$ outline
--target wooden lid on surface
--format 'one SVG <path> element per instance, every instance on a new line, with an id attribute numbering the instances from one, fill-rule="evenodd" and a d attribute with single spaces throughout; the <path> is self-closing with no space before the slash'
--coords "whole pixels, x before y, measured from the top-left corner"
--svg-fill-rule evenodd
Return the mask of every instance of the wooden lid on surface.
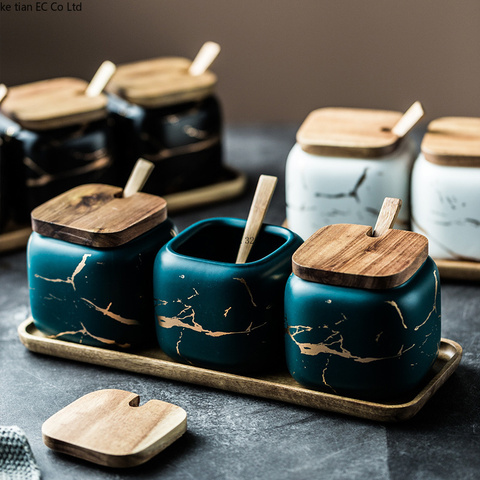
<path id="1" fill-rule="evenodd" d="M 150 230 L 164 221 L 167 216 L 167 202 L 162 198 L 157 196 L 139 192 L 127 198 L 122 197 L 122 188 L 108 185 L 96 184 L 87 184 L 72 189 L 50 200 L 33 210 L 31 215 L 32 223 L 32 229 L 39 234 L 77 244 L 100 248 L 115 247 L 126 243 Z"/>
<path id="2" fill-rule="evenodd" d="M 186 58 L 176 57 L 162 57 L 118 66 L 115 74 L 107 87 L 108 91 L 116 94 L 132 103 L 145 107 L 153 108 L 191 101 L 199 100 L 213 93 L 217 78 L 210 70 L 196 76 L 189 74 L 188 70 L 192 62 Z"/>
<path id="3" fill-rule="evenodd" d="M 345 224 L 338 224 L 323 227 L 310 237 L 293 255 L 292 264 L 294 274 L 303 279 L 314 282 L 331 285 L 370 289 L 382 289 L 391 288 L 402 284 L 408 280 L 426 260 L 428 253 L 428 240 L 422 235 L 413 232 L 389 229 L 382 235 L 378 237 L 372 237 L 372 228 L 368 226 Z"/>
<path id="4" fill-rule="evenodd" d="M 326 156 L 339 156 L 361 158 L 377 158 L 388 154 L 396 149 L 400 140 L 391 130 L 401 117 L 403 113 L 393 111 L 332 107 L 317 109 L 310 113 L 297 132 L 297 141 L 303 150 L 309 153 Z"/>
<path id="5" fill-rule="evenodd" d="M 88 83 L 80 79 L 63 77 L 26 84 L 9 88 L 7 96 L 2 104 L 1 109 L 4 114 L 24 127 L 31 130 L 44 130 L 65 127 L 89 122 L 105 118 L 107 114 L 107 96 L 102 94 L 90 98 L 84 94 Z"/>
<path id="6" fill-rule="evenodd" d="M 427 132 L 422 140 L 421 149 L 426 159 L 430 162 L 441 165 L 454 166 L 480 167 L 480 118 L 464 117 L 444 117 L 432 121 L 428 126 Z"/>
<path id="7" fill-rule="evenodd" d="M 111 467 L 132 467 L 144 463 L 178 439 L 187 430 L 187 414 L 182 408 L 173 404 L 154 399 L 140 406 L 140 397 L 132 392 L 113 389 L 92 392 L 78 399 L 65 407 L 46 420 L 42 426 L 42 436 L 45 444 L 50 448 L 94 463 Z"/>

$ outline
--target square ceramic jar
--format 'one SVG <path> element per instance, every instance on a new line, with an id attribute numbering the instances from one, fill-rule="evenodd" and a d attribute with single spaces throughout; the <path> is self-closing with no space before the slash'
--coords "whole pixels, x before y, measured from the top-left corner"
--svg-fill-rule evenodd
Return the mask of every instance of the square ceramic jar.
<path id="1" fill-rule="evenodd" d="M 153 263 L 158 250 L 175 235 L 173 224 L 167 217 L 166 202 L 162 198 L 138 192 L 129 198 L 122 198 L 122 188 L 107 185 L 91 184 L 77 187 L 37 207 L 32 213 L 32 232 L 27 249 L 27 261 L 31 311 L 36 327 L 48 337 L 101 347 L 127 348 L 150 343 L 154 334 L 153 283 Z"/>
<path id="2" fill-rule="evenodd" d="M 480 262 L 480 118 L 456 117 L 443 117 L 431 122 L 421 144 L 421 151 L 414 165 L 412 176 L 412 227 L 414 231 L 421 233 L 428 237 L 431 255 L 436 259 L 471 261 Z"/>
<path id="3" fill-rule="evenodd" d="M 154 274 L 154 289 L 157 336 L 160 347 L 169 356 L 181 362 L 209 368 L 239 372 L 264 370 L 284 363 L 283 346 L 283 299 L 285 284 L 291 270 L 291 256 L 303 241 L 295 234 L 282 226 L 264 225 L 254 244 L 247 263 L 234 264 L 246 221 L 233 218 L 213 218 L 196 223 L 181 233 L 161 249 L 155 261 Z"/>
<path id="4" fill-rule="evenodd" d="M 111 181 L 112 151 L 112 140 L 107 118 L 107 96 L 102 94 L 95 97 L 88 97 L 84 94 L 88 83 L 80 79 L 63 77 L 11 87 L 8 91 L 8 95 L 2 104 L 0 114 L 0 133 L 8 146 L 2 156 L 3 171 L 7 179 L 3 194 L 9 206 L 8 216 L 17 223 L 28 223 L 31 210 L 37 206 L 67 190 L 85 183 Z"/>
<path id="5" fill-rule="evenodd" d="M 409 193 L 411 168 L 416 155 L 415 144 L 407 137 L 400 139 L 390 131 L 403 114 L 393 111 L 345 108 L 321 108 L 310 113 L 297 132 L 297 141 L 288 156 L 286 166 L 286 198 L 288 227 L 304 238 L 308 238 L 321 227 L 337 223 L 352 223 L 373 224 L 379 212 L 385 197 L 404 198 L 404 206 L 397 219 L 397 227 L 409 228 Z"/>
<path id="6" fill-rule="evenodd" d="M 220 104 L 214 92 L 217 78 L 210 70 L 196 76 L 190 75 L 188 70 L 192 62 L 186 58 L 165 57 L 120 65 L 107 88 L 110 93 L 109 108 L 113 118 L 117 150 L 123 168 L 118 171 L 120 184 L 124 184 L 136 158 L 143 157 L 157 166 L 145 186 L 144 191 L 159 195 L 166 195 L 207 185 L 218 179 L 222 171 L 222 146 L 221 142 L 222 118 Z"/>
<path id="7" fill-rule="evenodd" d="M 293 256 L 293 273 L 288 281 L 285 293 L 286 357 L 290 373 L 299 383 L 309 388 L 339 395 L 374 400 L 402 398 L 420 386 L 427 376 L 438 354 L 441 331 L 441 305 L 439 275 L 435 263 L 427 255 L 428 243 L 426 238 L 416 233 L 390 229 L 380 237 L 373 237 L 370 226 L 339 224 L 325 227 L 319 230 L 301 246 Z"/>

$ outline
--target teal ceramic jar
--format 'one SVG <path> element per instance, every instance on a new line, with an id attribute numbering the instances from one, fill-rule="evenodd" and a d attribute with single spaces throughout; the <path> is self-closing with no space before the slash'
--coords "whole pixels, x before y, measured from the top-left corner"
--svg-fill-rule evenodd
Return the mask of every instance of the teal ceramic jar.
<path id="1" fill-rule="evenodd" d="M 377 400 L 403 396 L 418 388 L 427 376 L 437 356 L 441 337 L 441 310 L 439 273 L 433 260 L 427 256 L 428 245 L 425 237 L 415 233 L 390 230 L 380 238 L 371 237 L 371 227 L 347 225 L 332 225 L 318 230 L 293 256 L 293 273 L 289 279 L 285 291 L 286 357 L 290 373 L 299 383 L 309 388 L 345 396 Z M 346 238 L 339 249 L 337 243 Z M 363 259 L 360 266 L 356 258 Z"/>
<path id="2" fill-rule="evenodd" d="M 160 347 L 169 356 L 179 361 L 209 368 L 241 372 L 262 370 L 283 362 L 283 299 L 285 284 L 291 271 L 291 256 L 302 242 L 299 236 L 282 227 L 270 225 L 264 225 L 254 244 L 246 264 L 234 264 L 246 221 L 233 218 L 215 218 L 198 222 L 181 233 L 162 248 L 156 258 L 154 268 L 154 289 L 157 336 Z"/>
<path id="3" fill-rule="evenodd" d="M 125 348 L 150 342 L 154 334 L 153 319 L 153 292 L 152 275 L 154 258 L 160 248 L 175 235 L 173 222 L 167 218 L 165 199 L 142 193 L 138 193 L 128 198 L 121 198 L 121 188 L 104 185 L 83 185 L 47 202 L 32 212 L 33 231 L 27 249 L 28 274 L 31 310 L 36 327 L 49 337 L 101 347 L 116 347 Z"/>

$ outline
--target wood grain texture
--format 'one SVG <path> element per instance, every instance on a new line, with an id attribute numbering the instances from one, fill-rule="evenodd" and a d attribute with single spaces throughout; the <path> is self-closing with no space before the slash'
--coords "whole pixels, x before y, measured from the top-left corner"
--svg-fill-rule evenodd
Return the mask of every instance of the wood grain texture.
<path id="1" fill-rule="evenodd" d="M 217 78 L 210 70 L 195 76 L 187 73 L 192 61 L 179 57 L 162 57 L 118 66 L 117 70 L 106 89 L 135 104 L 149 108 L 171 105 L 177 103 L 200 100 L 213 93 Z"/>
<path id="2" fill-rule="evenodd" d="M 87 184 L 75 188 L 50 200 L 33 210 L 31 216 L 33 230 L 42 235 L 67 241 L 73 243 L 101 248 L 113 247 L 126 243 L 158 225 L 167 218 L 167 203 L 163 198 L 139 192 L 132 196 L 123 199 L 121 188 L 102 184 Z"/>
<path id="3" fill-rule="evenodd" d="M 169 358 L 159 349 L 140 350 L 134 353 L 128 353 L 86 346 L 80 344 L 47 338 L 35 328 L 33 321 L 30 317 L 19 326 L 18 331 L 21 342 L 31 351 L 52 356 L 144 374 L 215 388 L 236 393 L 270 399 L 307 407 L 383 422 L 403 421 L 413 417 L 425 404 L 455 371 L 461 359 L 462 349 L 460 345 L 450 340 L 442 339 L 438 358 L 432 368 L 431 373 L 421 388 L 410 397 L 384 403 L 377 403 L 311 390 L 301 386 L 285 371 L 259 376 L 241 376 L 178 363 Z"/>
<path id="4" fill-rule="evenodd" d="M 272 198 L 277 182 L 277 177 L 266 175 L 261 175 L 256 189 L 243 234 L 236 260 L 236 264 L 242 264 L 246 262 L 249 254 L 261 227 Z"/>
<path id="5" fill-rule="evenodd" d="M 297 141 L 303 150 L 316 155 L 331 156 L 339 156 L 359 158 L 377 158 L 389 154 L 397 148 L 399 141 L 399 137 L 392 133 L 391 129 L 403 115 L 399 112 L 390 111 L 348 108 L 324 108 L 313 111 L 309 114 L 297 133 Z"/>
<path id="6" fill-rule="evenodd" d="M 421 145 L 421 150 L 425 157 L 428 161 L 439 165 L 469 167 L 480 167 L 480 118 L 466 117 L 442 117 L 431 122 L 428 126 L 427 132 L 424 136 Z"/>
<path id="7" fill-rule="evenodd" d="M 157 400 L 151 400 L 139 407 L 140 397 L 134 393 L 112 389 L 89 393 L 64 408 L 45 421 L 42 427 L 43 442 L 50 448 L 97 464 L 113 467 L 131 467 L 144 463 L 164 449 L 185 433 L 187 426 L 187 415 L 183 409 L 172 404 Z"/>
<path id="8" fill-rule="evenodd" d="M 422 235 L 416 233 L 391 229 L 379 237 L 372 237 L 372 227 L 359 225 L 337 224 L 324 227 L 319 230 L 306 241 L 295 253 L 292 258 L 293 273 L 304 280 L 326 284 L 349 287 L 373 289 L 380 289 L 391 288 L 402 284 L 410 278 L 426 260 L 428 253 L 428 240 Z"/>
<path id="9" fill-rule="evenodd" d="M 85 90 L 88 82 L 74 78 L 63 77 L 55 79 L 46 80 L 9 88 L 7 96 L 1 106 L 3 113 L 7 116 L 21 124 L 24 128 L 34 130 L 44 130 L 58 128 L 95 121 L 107 117 L 107 97 L 102 94 L 92 97 L 85 96 Z"/>

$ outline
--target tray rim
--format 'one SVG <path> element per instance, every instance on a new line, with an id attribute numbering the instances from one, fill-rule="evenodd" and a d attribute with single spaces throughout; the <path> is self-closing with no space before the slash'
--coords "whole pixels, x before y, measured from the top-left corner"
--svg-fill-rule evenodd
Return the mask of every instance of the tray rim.
<path id="1" fill-rule="evenodd" d="M 172 360 L 168 361 L 143 354 L 126 352 L 89 346 L 46 337 L 38 335 L 34 335 L 34 331 L 38 332 L 31 316 L 20 324 L 17 331 L 21 342 L 27 349 L 33 352 L 116 369 L 155 376 L 171 380 L 214 388 L 221 390 L 289 403 L 310 408 L 339 413 L 375 421 L 386 422 L 404 421 L 413 417 L 448 379 L 459 365 L 463 350 L 457 342 L 442 337 L 440 350 L 448 356 L 448 348 L 454 353 L 445 360 L 443 366 L 411 400 L 401 403 L 381 403 L 356 399 L 308 389 L 299 385 L 287 385 L 271 380 L 268 375 L 244 376 L 179 363 Z M 128 359 L 128 365 L 121 364 L 124 359 Z M 286 371 L 285 376 L 291 378 Z"/>

